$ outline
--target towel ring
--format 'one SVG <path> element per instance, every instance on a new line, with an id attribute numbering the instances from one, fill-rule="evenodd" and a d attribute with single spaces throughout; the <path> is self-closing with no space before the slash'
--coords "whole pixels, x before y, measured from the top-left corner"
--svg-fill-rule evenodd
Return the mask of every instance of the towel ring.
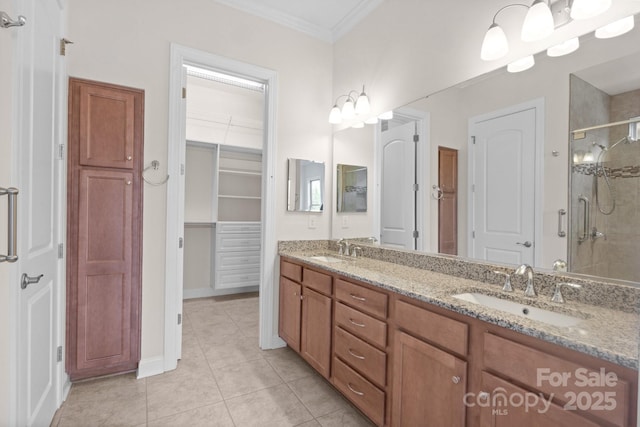
<path id="1" fill-rule="evenodd" d="M 148 180 L 145 178 L 144 173 L 150 169 L 157 170 L 158 170 L 159 166 L 159 161 L 155 160 L 153 160 L 150 165 L 143 169 L 142 173 L 142 177 L 145 182 L 153 186 L 159 186 L 164 184 L 168 181 L 170 176 L 167 174 L 165 178 L 161 181 L 156 183 Z"/>

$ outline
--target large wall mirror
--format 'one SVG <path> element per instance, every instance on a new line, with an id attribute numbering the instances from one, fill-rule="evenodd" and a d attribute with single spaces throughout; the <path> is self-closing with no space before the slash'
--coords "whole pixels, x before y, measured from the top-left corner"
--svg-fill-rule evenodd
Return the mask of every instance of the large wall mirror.
<path id="1" fill-rule="evenodd" d="M 397 108 L 396 112 L 421 112 L 427 117 L 426 134 L 420 139 L 428 153 L 421 158 L 427 158 L 423 190 L 422 214 L 416 208 L 417 224 L 422 218 L 430 217 L 423 223 L 428 240 L 423 246 L 425 252 L 438 252 L 439 202 L 440 193 L 431 187 L 439 183 L 438 147 L 444 147 L 457 150 L 457 251 L 459 256 L 510 264 L 526 262 L 542 269 L 550 269 L 556 259 L 570 258 L 569 249 L 578 236 L 573 221 L 583 218 L 575 213 L 576 197 L 568 186 L 573 166 L 574 150 L 570 142 L 570 128 L 571 74 L 588 81 L 587 75 L 601 73 L 611 85 L 634 80 L 640 85 L 640 42 L 640 29 L 637 21 L 636 28 L 623 36 L 606 40 L 596 39 L 591 35 L 581 37 L 579 50 L 567 56 L 552 59 L 543 52 L 535 56 L 536 64 L 531 70 L 513 74 L 500 69 L 431 95 L 416 94 L 417 101 Z M 372 145 L 388 124 L 382 123 L 377 128 L 351 129 L 337 131 L 334 140 L 334 158 L 350 144 L 349 135 L 355 138 L 369 138 Z M 500 129 L 509 128 L 513 118 L 518 118 L 528 130 L 515 146 L 500 138 Z M 496 240 L 487 240 L 482 247 L 476 244 L 483 227 L 491 229 L 503 226 L 498 237 L 508 240 L 509 250 L 498 249 L 492 255 L 490 248 L 501 243 Z M 579 267 L 576 259 L 569 259 L 572 270 L 584 274 L 638 281 L 639 278 L 621 277 L 605 270 L 589 270 Z M 639 209 L 640 197 L 630 200 L 621 197 L 620 205 L 636 213 Z M 511 208 L 524 210 L 527 214 L 526 220 L 514 220 L 502 212 Z M 380 158 L 369 171 L 373 183 L 380 183 Z M 608 252 L 602 245 L 603 239 L 596 239 L 596 243 L 589 242 L 592 252 Z M 384 206 L 377 202 L 369 206 L 378 218 Z M 334 221 L 333 238 L 345 237 L 343 231 Z M 376 237 L 380 236 L 380 222 L 368 223 Z M 629 144 L 622 148 L 640 153 L 640 144 Z M 363 146 L 362 156 L 370 156 L 376 149 Z M 626 266 L 634 261 L 621 255 L 617 260 Z M 638 162 L 621 165 L 612 165 L 612 169 L 636 166 Z M 598 178 L 598 189 L 607 191 L 603 178 Z M 373 197 L 379 197 L 378 184 L 372 184 Z M 501 251 L 508 254 L 505 258 L 491 257 Z M 625 249 L 629 242 L 610 243 Z M 626 248 L 622 253 L 637 254 L 637 250 Z M 482 181 L 492 183 L 489 189 L 481 187 Z M 481 165 L 474 161 L 479 157 L 486 159 Z M 611 215 L 598 221 L 613 221 Z M 494 196 L 502 198 L 499 204 L 494 201 Z M 523 232 L 524 222 L 531 226 Z M 485 239 L 497 238 L 486 234 Z"/>
<path id="2" fill-rule="evenodd" d="M 324 208 L 324 188 L 325 166 L 324 162 L 317 162 L 308 160 L 296 159 L 288 159 L 287 200 L 287 210 L 299 212 L 322 212 Z"/>
<path id="3" fill-rule="evenodd" d="M 337 212 L 345 213 L 352 212 L 367 212 L 367 189 L 368 185 L 367 174 L 367 167 L 355 165 L 337 164 L 336 170 L 337 174 L 337 193 L 336 206 Z"/>

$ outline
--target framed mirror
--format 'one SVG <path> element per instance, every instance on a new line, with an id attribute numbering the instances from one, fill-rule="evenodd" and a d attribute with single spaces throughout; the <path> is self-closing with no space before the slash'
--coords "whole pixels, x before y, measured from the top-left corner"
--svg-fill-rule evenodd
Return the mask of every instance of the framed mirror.
<path id="1" fill-rule="evenodd" d="M 337 199 L 336 204 L 337 208 L 337 212 L 367 212 L 367 167 L 341 164 L 337 164 Z"/>
<path id="2" fill-rule="evenodd" d="M 308 160 L 296 159 L 288 159 L 287 200 L 287 210 L 293 212 L 322 212 L 324 205 L 324 198 L 325 166 L 324 162 L 317 162 Z"/>

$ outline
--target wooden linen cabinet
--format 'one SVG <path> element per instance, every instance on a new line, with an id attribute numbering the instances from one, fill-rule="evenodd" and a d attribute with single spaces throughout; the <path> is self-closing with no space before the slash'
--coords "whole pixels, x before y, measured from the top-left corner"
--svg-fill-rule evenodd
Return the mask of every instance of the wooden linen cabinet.
<path id="1" fill-rule="evenodd" d="M 143 147 L 144 91 L 115 85 L 71 78 L 69 82 L 67 207 L 67 263 L 66 368 L 72 380 L 136 370 L 140 357 L 140 328 L 142 237 L 142 186 L 141 179 Z"/>

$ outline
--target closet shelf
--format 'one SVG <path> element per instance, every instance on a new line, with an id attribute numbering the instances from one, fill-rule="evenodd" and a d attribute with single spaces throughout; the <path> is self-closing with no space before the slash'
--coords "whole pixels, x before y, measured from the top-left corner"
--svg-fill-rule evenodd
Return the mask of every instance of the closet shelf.
<path id="1" fill-rule="evenodd" d="M 261 196 L 247 196 L 231 195 L 227 195 L 219 194 L 218 196 L 219 198 L 236 199 L 258 200 L 262 199 L 261 198 Z"/>
<path id="2" fill-rule="evenodd" d="M 224 169 L 219 169 L 219 173 L 231 174 L 242 175 L 260 176 L 263 174 L 259 171 L 246 170 Z"/>
<path id="3" fill-rule="evenodd" d="M 184 226 L 190 228 L 214 228 L 216 224 L 216 222 L 198 221 L 188 221 L 188 220 L 184 222 Z"/>

